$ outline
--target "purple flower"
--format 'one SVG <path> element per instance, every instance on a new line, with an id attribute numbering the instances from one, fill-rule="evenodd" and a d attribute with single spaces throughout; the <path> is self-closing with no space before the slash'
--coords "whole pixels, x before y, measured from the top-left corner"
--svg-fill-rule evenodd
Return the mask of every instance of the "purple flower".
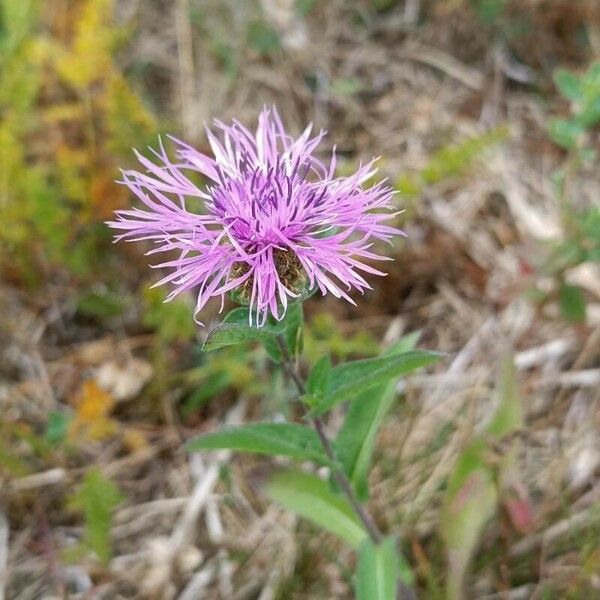
<path id="1" fill-rule="evenodd" d="M 384 223 L 396 213 L 391 213 L 393 191 L 381 181 L 370 187 L 364 185 L 374 175 L 373 160 L 348 177 L 335 177 L 335 148 L 328 166 L 312 155 L 325 133 L 311 137 L 311 125 L 296 140 L 286 132 L 277 111 L 266 108 L 261 112 L 255 134 L 236 121 L 228 126 L 216 120 L 215 125 L 222 134 L 220 140 L 208 129 L 207 133 L 214 159 L 175 139 L 177 161 L 171 162 L 161 142 L 157 164 L 135 153 L 148 172 L 124 171 L 123 182 L 145 206 L 116 212 L 116 220 L 107 223 L 121 232 L 116 238 L 130 241 L 151 240 L 156 246 L 147 253 L 175 251 L 178 257 L 154 266 L 171 270 L 157 285 L 170 283 L 173 287 L 167 301 L 187 290 L 198 289 L 195 316 L 211 297 L 221 297 L 222 306 L 225 293 L 234 289 L 238 299 L 250 306 L 250 324 L 264 325 L 269 313 L 279 320 L 285 315 L 288 303 L 307 289 L 318 288 L 323 295 L 329 292 L 354 304 L 347 292 L 353 288 L 362 291 L 371 287 L 359 272 L 385 275 L 364 261 L 388 259 L 370 250 L 375 239 L 388 241 L 402 231 Z M 199 174 L 207 183 L 200 187 L 190 178 Z"/>

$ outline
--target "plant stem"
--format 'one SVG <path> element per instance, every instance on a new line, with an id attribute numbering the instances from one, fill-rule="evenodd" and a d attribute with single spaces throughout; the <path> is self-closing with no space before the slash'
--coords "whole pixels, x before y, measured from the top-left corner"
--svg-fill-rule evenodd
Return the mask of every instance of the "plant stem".
<path id="1" fill-rule="evenodd" d="M 378 544 L 382 541 L 383 537 L 373 519 L 366 509 L 360 502 L 356 496 L 351 484 L 346 475 L 339 467 L 332 467 L 332 476 L 350 503 L 354 511 L 364 526 L 374 544 Z M 288 375 L 294 382 L 300 395 L 305 395 L 306 391 L 305 385 L 303 379 L 289 353 L 286 342 L 280 335 L 277 340 L 282 356 L 282 363 L 285 370 Z M 308 417 L 315 429 L 325 453 L 333 464 L 337 464 L 337 459 L 333 446 L 326 433 L 324 423 L 320 417 Z"/>

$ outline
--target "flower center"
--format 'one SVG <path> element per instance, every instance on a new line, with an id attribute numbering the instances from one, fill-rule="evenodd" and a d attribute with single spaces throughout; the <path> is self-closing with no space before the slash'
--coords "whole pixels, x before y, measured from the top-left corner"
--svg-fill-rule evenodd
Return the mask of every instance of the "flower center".
<path id="1" fill-rule="evenodd" d="M 300 293 L 305 287 L 307 280 L 306 274 L 302 265 L 296 254 L 289 250 L 274 249 L 274 261 L 277 272 L 283 285 L 295 293 Z"/>
<path id="2" fill-rule="evenodd" d="M 272 252 L 276 270 L 282 284 L 288 289 L 297 294 L 301 293 L 305 288 L 308 280 L 304 269 L 296 254 L 290 250 L 284 250 L 277 248 Z M 234 293 L 234 298 L 241 303 L 247 304 L 250 300 L 254 281 L 254 274 L 253 274 L 237 288 Z M 231 271 L 231 278 L 237 278 L 243 276 L 251 269 L 247 262 L 241 261 L 233 264 Z"/>

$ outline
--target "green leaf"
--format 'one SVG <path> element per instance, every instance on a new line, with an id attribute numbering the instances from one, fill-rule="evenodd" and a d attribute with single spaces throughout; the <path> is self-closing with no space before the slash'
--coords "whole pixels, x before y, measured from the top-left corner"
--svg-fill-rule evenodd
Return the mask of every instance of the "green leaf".
<path id="1" fill-rule="evenodd" d="M 598 90 L 597 97 L 593 100 L 586 103 L 584 107 L 577 115 L 578 121 L 586 128 L 593 128 L 600 120 L 600 90 Z"/>
<path id="2" fill-rule="evenodd" d="M 443 354 L 431 351 L 420 350 L 387 356 L 353 361 L 339 365 L 332 369 L 324 398 L 316 407 L 313 414 L 321 415 L 340 402 L 354 398 L 366 390 L 376 385 L 396 377 L 401 376 L 438 361 Z"/>
<path id="3" fill-rule="evenodd" d="M 97 556 L 103 564 L 107 564 L 111 556 L 110 531 L 113 510 L 122 501 L 123 497 L 114 483 L 104 477 L 99 469 L 90 469 L 86 474 L 83 482 L 73 502 L 75 507 L 83 510 L 85 519 L 85 543 Z"/>
<path id="4" fill-rule="evenodd" d="M 553 141 L 558 145 L 568 150 L 574 149 L 577 145 L 580 138 L 585 132 L 585 128 L 579 123 L 575 121 L 563 119 L 554 119 L 550 122 L 549 133 Z"/>
<path id="5" fill-rule="evenodd" d="M 263 21 L 254 21 L 250 23 L 248 30 L 248 46 L 261 55 L 267 55 L 272 53 L 280 48 L 280 41 L 279 36 L 276 31 Z"/>
<path id="6" fill-rule="evenodd" d="M 180 296 L 167 303 L 163 301 L 163 292 L 156 288 L 148 288 L 144 290 L 143 299 L 144 311 L 142 319 L 145 326 L 153 328 L 157 333 L 159 338 L 166 342 L 184 342 L 194 339 L 197 334 L 198 328 L 195 322 L 190 317 L 193 308 L 186 297 Z"/>
<path id="7" fill-rule="evenodd" d="M 45 437 L 47 441 L 53 444 L 57 444 L 63 441 L 67 436 L 69 425 L 71 421 L 71 416 L 67 413 L 63 411 L 49 411 L 45 434 Z"/>
<path id="8" fill-rule="evenodd" d="M 394 344 L 390 347 L 385 350 L 383 354 L 388 356 L 393 355 L 404 353 L 414 350 L 421 336 L 421 330 L 417 330 L 405 335 L 401 338 Z"/>
<path id="9" fill-rule="evenodd" d="M 276 323 L 268 322 L 261 328 L 249 325 L 249 309 L 244 307 L 234 309 L 224 318 L 223 322 L 211 330 L 203 346 L 203 351 L 211 351 L 235 344 L 248 341 L 262 341 L 271 340 L 275 337 L 284 333 L 286 328 L 283 322 Z"/>
<path id="10" fill-rule="evenodd" d="M 309 394 L 316 395 L 323 394 L 326 390 L 330 374 L 332 367 L 329 355 L 324 355 L 314 364 L 309 374 L 306 385 L 306 388 Z"/>
<path id="11" fill-rule="evenodd" d="M 332 80 L 330 85 L 332 94 L 335 96 L 344 97 L 351 97 L 357 94 L 363 90 L 365 86 L 363 82 L 359 78 L 353 77 L 340 77 Z"/>
<path id="12" fill-rule="evenodd" d="M 296 471 L 286 471 L 275 474 L 269 481 L 267 487 L 267 493 L 273 500 L 324 529 L 336 535 L 354 547 L 358 547 L 367 534 L 355 515 L 351 507 L 345 498 L 333 492 L 327 482 L 320 479 L 316 476 Z"/>
<path id="13" fill-rule="evenodd" d="M 517 374 L 513 358 L 511 353 L 507 353 L 503 358 L 496 388 L 499 402 L 498 407 L 488 427 L 488 432 L 493 435 L 499 437 L 505 436 L 521 428 L 523 424 L 523 411 L 518 382 Z"/>
<path id="14" fill-rule="evenodd" d="M 306 16 L 313 10 L 316 0 L 295 0 L 295 9 L 298 15 L 302 17 Z"/>
<path id="15" fill-rule="evenodd" d="M 7 56 L 25 39 L 35 22 L 38 10 L 33 0 L 4 0 L 0 4 L 0 31 L 3 51 Z"/>
<path id="16" fill-rule="evenodd" d="M 487 150 L 505 139 L 508 135 L 508 130 L 504 127 L 498 127 L 478 135 L 444 147 L 437 151 L 431 158 L 420 174 L 422 181 L 428 185 L 433 185 L 451 177 L 458 177 L 464 174 L 485 155 Z"/>
<path id="17" fill-rule="evenodd" d="M 495 513 L 497 502 L 505 481 L 514 481 L 517 464 L 517 440 L 512 440 L 499 461 L 490 459 L 495 457 L 490 445 L 521 428 L 523 421 L 523 410 L 512 352 L 506 352 L 502 359 L 500 371 L 495 388 L 499 403 L 485 434 L 474 439 L 460 454 L 448 483 L 441 513 L 441 531 L 447 547 L 449 569 L 446 582 L 448 600 L 461 600 L 464 596 L 463 586 L 467 569 L 485 526 Z"/>
<path id="18" fill-rule="evenodd" d="M 104 319 L 119 315 L 123 313 L 125 308 L 125 303 L 123 297 L 115 293 L 108 290 L 100 290 L 98 291 L 92 291 L 79 298 L 77 302 L 77 309 L 82 315 L 95 318 Z"/>
<path id="19" fill-rule="evenodd" d="M 282 357 L 280 348 L 276 338 L 274 337 L 268 337 L 264 339 L 263 338 L 262 343 L 264 348 L 268 356 L 274 363 L 278 364 L 282 362 Z"/>
<path id="20" fill-rule="evenodd" d="M 393 7 L 397 2 L 397 0 L 371 0 L 371 2 L 373 9 L 379 12 L 383 12 Z"/>
<path id="21" fill-rule="evenodd" d="M 361 500 L 366 500 L 368 496 L 368 484 L 367 479 L 375 443 L 376 434 L 384 418 L 396 398 L 396 379 L 376 386 L 360 394 L 350 403 L 346 417 L 335 442 L 336 454 L 358 495 Z M 418 340 L 420 332 L 416 332 L 402 338 L 399 342 L 385 352 L 384 356 L 399 354 L 413 350 Z"/>
<path id="22" fill-rule="evenodd" d="M 573 323 L 581 323 L 585 321 L 586 317 L 586 306 L 585 299 L 581 290 L 579 287 L 563 283 L 559 291 L 559 303 L 561 312 L 564 318 Z"/>
<path id="23" fill-rule="evenodd" d="M 322 451 L 318 437 L 312 429 L 298 424 L 290 423 L 252 423 L 235 427 L 227 427 L 220 430 L 204 434 L 188 442 L 185 447 L 189 451 L 229 449 L 240 452 L 287 456 L 298 459 L 306 459 L 313 460 L 321 464 L 332 464 Z"/>
<path id="24" fill-rule="evenodd" d="M 183 410 L 184 415 L 188 416 L 193 412 L 197 410 L 218 394 L 224 392 L 231 384 L 231 374 L 223 370 L 214 373 L 201 385 L 196 388 L 185 400 Z"/>
<path id="25" fill-rule="evenodd" d="M 397 590 L 400 568 L 400 560 L 394 537 L 387 537 L 382 543 L 375 545 L 369 537 L 361 543 L 358 554 L 358 561 L 356 583 L 357 600 L 395 600 L 397 596 Z"/>
<path id="26" fill-rule="evenodd" d="M 557 69 L 554 74 L 554 81 L 559 90 L 564 97 L 574 102 L 581 100 L 583 96 L 583 90 L 580 78 L 572 72 L 565 69 Z"/>
<path id="27" fill-rule="evenodd" d="M 497 497 L 497 493 L 492 469 L 485 460 L 487 445 L 481 440 L 476 440 L 464 450 L 458 459 L 453 473 L 449 480 L 441 512 L 440 529 L 446 545 L 448 556 L 448 563 L 446 587 L 448 600 L 460 600 L 464 597 L 463 583 L 467 569 L 485 525 L 494 514 Z"/>

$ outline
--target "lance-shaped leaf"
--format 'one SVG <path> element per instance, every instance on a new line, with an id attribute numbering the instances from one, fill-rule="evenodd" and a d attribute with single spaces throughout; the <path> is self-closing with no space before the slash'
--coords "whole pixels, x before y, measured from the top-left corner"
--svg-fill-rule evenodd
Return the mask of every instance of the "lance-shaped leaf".
<path id="1" fill-rule="evenodd" d="M 396 378 L 381 384 L 377 385 L 359 395 L 351 401 L 343 424 L 339 432 L 335 442 L 336 455 L 343 467 L 359 497 L 363 502 L 368 496 L 368 484 L 367 479 L 372 457 L 377 432 L 383 420 L 396 398 Z M 413 350 L 419 338 L 419 331 L 404 337 L 386 351 L 383 356 L 389 356 Z"/>
<path id="2" fill-rule="evenodd" d="M 446 585 L 448 600 L 459 600 L 464 598 L 464 582 L 471 559 L 487 522 L 493 516 L 503 483 L 516 464 L 513 441 L 500 461 L 490 461 L 491 450 L 490 444 L 518 430 L 522 425 L 523 413 L 514 363 L 511 354 L 503 356 L 496 392 L 499 403 L 485 434 L 474 439 L 460 455 L 448 482 L 441 513 L 441 532 L 447 546 L 448 570 Z"/>
<path id="3" fill-rule="evenodd" d="M 332 367 L 329 355 L 324 355 L 315 362 L 309 374 L 306 385 L 307 392 L 315 396 L 323 393 L 327 388 L 329 377 Z"/>
<path id="4" fill-rule="evenodd" d="M 523 408 L 519 388 L 519 383 L 512 353 L 508 352 L 502 358 L 500 370 L 496 384 L 496 394 L 498 402 L 497 408 L 487 428 L 488 432 L 493 436 L 501 437 L 512 433 L 520 429 L 523 425 Z"/>
<path id="5" fill-rule="evenodd" d="M 273 500 L 299 515 L 311 521 L 320 527 L 333 533 L 354 547 L 358 547 L 367 534 L 346 499 L 332 491 L 328 483 L 313 475 L 295 471 L 284 471 L 276 474 L 269 480 L 266 491 Z"/>
<path id="6" fill-rule="evenodd" d="M 398 551 L 395 538 L 390 536 L 383 540 L 380 544 L 375 545 L 369 537 L 361 543 L 358 554 L 358 563 L 356 581 L 357 600 L 395 600 L 397 596 L 398 586 L 404 583 L 412 584 L 412 574 L 403 560 Z"/>
<path id="7" fill-rule="evenodd" d="M 486 522 L 493 516 L 497 499 L 497 493 L 492 470 L 486 460 L 487 445 L 481 440 L 476 440 L 459 457 L 453 473 L 449 480 L 441 513 L 441 532 L 447 547 L 448 564 L 446 590 L 448 600 L 461 600 L 464 596 L 463 585 L 468 566 Z"/>
<path id="8" fill-rule="evenodd" d="M 324 413 L 340 402 L 354 398 L 366 390 L 394 378 L 401 376 L 438 361 L 443 354 L 432 351 L 420 350 L 385 356 L 353 361 L 336 366 L 331 370 L 326 391 L 318 405 L 313 410 L 313 414 L 320 415 Z"/>
<path id="9" fill-rule="evenodd" d="M 228 449 L 240 452 L 286 456 L 297 459 L 315 461 L 329 466 L 331 462 L 322 451 L 318 437 L 312 429 L 293 423 L 252 423 L 245 425 L 225 428 L 204 434 L 190 441 L 186 445 L 187 451 L 215 450 Z"/>
<path id="10" fill-rule="evenodd" d="M 227 315 L 222 322 L 210 331 L 203 346 L 203 351 L 212 351 L 227 346 L 247 341 L 268 341 L 285 332 L 287 325 L 283 322 L 268 322 L 263 326 L 259 328 L 253 325 L 249 325 L 249 310 L 246 308 L 236 308 Z"/>

